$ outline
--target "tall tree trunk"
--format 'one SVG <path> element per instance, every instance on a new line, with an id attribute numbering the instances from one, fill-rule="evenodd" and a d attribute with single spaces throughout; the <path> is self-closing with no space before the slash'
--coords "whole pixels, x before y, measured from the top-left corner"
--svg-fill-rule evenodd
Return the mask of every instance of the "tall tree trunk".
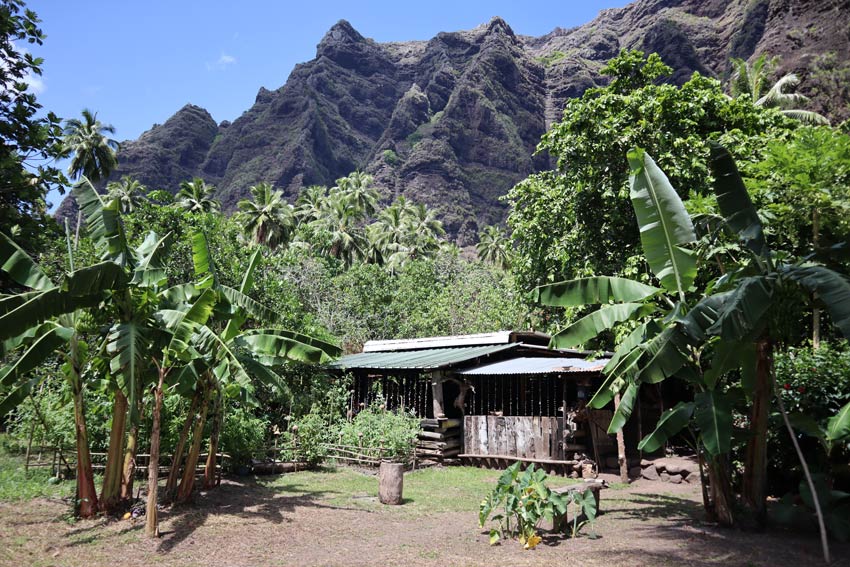
<path id="1" fill-rule="evenodd" d="M 771 398 L 772 354 L 772 344 L 769 338 L 763 337 L 757 342 L 757 363 L 750 428 L 750 439 L 747 444 L 742 492 L 744 502 L 751 512 L 757 526 L 763 527 L 766 521 L 767 438 L 768 417 Z"/>
<path id="2" fill-rule="evenodd" d="M 138 446 L 139 423 L 142 421 L 142 410 L 143 406 L 142 402 L 141 381 L 137 381 L 139 382 L 136 398 L 136 411 L 131 413 L 131 423 L 127 437 L 125 448 L 123 466 L 123 471 L 121 485 L 121 498 L 126 501 L 132 499 L 132 494 L 136 468 L 136 458 Z"/>
<path id="3" fill-rule="evenodd" d="M 191 404 L 174 452 L 171 466 L 165 489 L 165 496 L 168 501 L 172 501 L 176 494 L 177 482 L 180 475 L 180 470 L 183 460 L 183 454 L 185 450 L 185 446 L 195 418 L 196 411 L 200 401 L 201 392 L 199 389 L 193 396 Z"/>
<path id="4" fill-rule="evenodd" d="M 716 457 L 709 457 L 707 464 L 711 505 L 711 514 L 714 520 L 724 526 L 734 526 L 733 506 L 734 498 L 728 466 L 728 456 L 724 454 Z"/>
<path id="5" fill-rule="evenodd" d="M 123 454 L 127 408 L 127 399 L 119 388 L 114 394 L 112 422 L 109 446 L 100 499 L 100 508 L 103 512 L 112 513 L 120 498 L 123 468 Z"/>
<path id="6" fill-rule="evenodd" d="M 628 465 L 624 437 L 623 428 L 620 428 L 616 433 L 616 437 L 618 449 L 618 459 L 621 481 L 625 483 L 629 483 L 628 469 Z M 620 395 L 618 393 L 614 395 L 614 400 L 615 412 L 619 408 L 620 402 Z"/>
<path id="7" fill-rule="evenodd" d="M 184 503 L 191 499 L 195 478 L 195 473 L 199 457 L 200 450 L 203 439 L 203 431 L 205 424 L 208 407 L 209 397 L 207 390 L 202 399 L 200 413 L 195 423 L 193 434 L 192 444 L 183 469 L 183 474 L 178 488 L 176 500 L 177 503 Z"/>
<path id="8" fill-rule="evenodd" d="M 154 406 L 153 410 L 148 471 L 148 489 L 146 509 L 146 536 L 151 537 L 159 537 L 157 502 L 160 447 L 160 419 L 163 400 L 163 387 L 166 371 L 162 368 L 158 369 L 158 382 L 154 392 Z"/>
<path id="9" fill-rule="evenodd" d="M 223 407 L 222 392 L 220 388 L 215 392 L 214 413 L 212 427 L 209 442 L 209 446 L 204 475 L 204 488 L 209 489 L 214 488 L 217 484 L 217 477 L 216 473 L 217 461 L 217 454 L 219 438 L 223 416 Z"/>
<path id="10" fill-rule="evenodd" d="M 76 474 L 77 478 L 77 489 L 78 515 L 83 518 L 90 518 L 96 514 L 98 507 L 97 497 L 94 482 L 85 415 L 81 376 L 81 364 L 78 342 L 78 338 L 75 333 L 70 339 L 70 375 L 68 379 L 72 386 L 74 409 L 77 458 Z"/>

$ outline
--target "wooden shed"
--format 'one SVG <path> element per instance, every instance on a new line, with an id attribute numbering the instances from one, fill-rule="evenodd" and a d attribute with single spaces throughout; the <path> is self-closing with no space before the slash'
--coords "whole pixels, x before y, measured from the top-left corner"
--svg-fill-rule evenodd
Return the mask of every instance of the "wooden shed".
<path id="1" fill-rule="evenodd" d="M 541 333 L 503 331 L 485 334 L 367 342 L 362 353 L 345 356 L 331 365 L 333 369 L 352 373 L 354 380 L 350 401 L 351 414 L 370 404 L 380 393 L 389 409 L 404 407 L 422 419 L 422 430 L 417 451 L 421 459 L 450 462 L 462 459 L 472 463 L 505 465 L 512 460 L 527 460 L 550 465 L 574 463 L 589 456 L 597 461 L 617 452 L 615 440 L 606 431 L 613 409 L 591 410 L 585 405 L 602 382 L 601 371 L 608 359 L 604 357 L 592 359 L 586 351 L 548 349 L 549 336 Z"/>

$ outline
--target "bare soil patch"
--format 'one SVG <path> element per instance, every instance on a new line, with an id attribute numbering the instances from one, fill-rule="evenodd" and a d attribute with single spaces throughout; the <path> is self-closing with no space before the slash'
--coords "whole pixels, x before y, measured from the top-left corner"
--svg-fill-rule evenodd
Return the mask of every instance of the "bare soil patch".
<path id="1" fill-rule="evenodd" d="M 625 488 L 605 490 L 602 497 L 602 514 L 594 524 L 598 539 L 587 538 L 587 528 L 576 540 L 549 533 L 544 534 L 544 543 L 529 552 L 513 541 L 489 547 L 486 530 L 478 528 L 476 499 L 480 499 L 499 472 L 468 470 L 455 472 L 415 472 L 405 476 L 405 505 L 394 507 L 377 504 L 377 478 L 345 470 L 327 473 L 302 472 L 275 478 L 228 479 L 216 490 L 199 494 L 194 505 L 162 511 L 163 538 L 151 541 L 143 537 L 143 519 L 67 522 L 68 503 L 62 500 L 39 498 L 25 502 L 0 502 L 0 565 L 68 566 L 113 565 L 213 566 L 398 565 L 505 565 L 660 566 L 664 565 L 798 567 L 822 564 L 816 535 L 794 533 L 773 529 L 760 533 L 720 529 L 702 521 L 699 486 L 639 481 Z M 835 565 L 850 565 L 850 546 L 834 544 Z M 463 485 L 452 487 L 452 479 Z"/>

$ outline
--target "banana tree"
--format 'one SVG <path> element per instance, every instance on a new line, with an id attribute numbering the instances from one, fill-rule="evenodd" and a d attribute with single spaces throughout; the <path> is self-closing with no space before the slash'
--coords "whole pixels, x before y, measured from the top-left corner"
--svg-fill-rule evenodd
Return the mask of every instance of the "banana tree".
<path id="1" fill-rule="evenodd" d="M 23 289 L 20 293 L 0 296 L 0 341 L 4 341 L 2 351 L 4 358 L 14 360 L 0 369 L 0 386 L 5 393 L 0 403 L 0 415 L 9 412 L 22 402 L 45 377 L 29 375 L 40 364 L 58 352 L 63 359 L 62 372 L 72 394 L 74 407 L 77 460 L 77 488 L 78 514 L 84 518 L 96 514 L 98 501 L 94 485 L 83 398 L 83 371 L 88 359 L 88 345 L 81 339 L 81 329 L 84 325 L 80 314 L 99 305 L 108 299 L 107 290 L 124 285 L 126 277 L 122 269 L 109 261 L 76 270 L 69 248 L 70 272 L 65 274 L 59 284 L 53 283 L 39 266 L 7 235 L 0 233 L 0 268 Z"/>
<path id="2" fill-rule="evenodd" d="M 706 511 L 723 524 L 733 524 L 730 476 L 725 471 L 732 430 L 730 400 L 716 378 L 703 373 L 702 357 L 706 353 L 706 330 L 715 320 L 717 301 L 697 303 L 689 302 L 697 275 L 697 259 L 692 249 L 697 237 L 693 224 L 674 188 L 649 155 L 638 148 L 628 153 L 631 170 L 630 195 L 640 229 L 641 243 L 647 263 L 659 285 L 655 286 L 624 278 L 602 276 L 565 281 L 537 288 L 536 295 L 541 303 L 553 306 L 600 306 L 552 337 L 551 346 L 565 348 L 577 346 L 625 322 L 635 327 L 620 343 L 603 370 L 605 381 L 589 403 L 592 408 L 603 408 L 615 399 L 615 411 L 608 433 L 619 432 L 631 416 L 643 385 L 658 383 L 671 376 L 686 380 L 695 390 L 695 402 L 678 405 L 663 414 L 656 431 L 641 442 L 640 449 L 655 451 L 672 435 L 691 424 L 700 457 L 706 456 L 704 468 L 708 471 L 710 492 L 703 493 Z"/>

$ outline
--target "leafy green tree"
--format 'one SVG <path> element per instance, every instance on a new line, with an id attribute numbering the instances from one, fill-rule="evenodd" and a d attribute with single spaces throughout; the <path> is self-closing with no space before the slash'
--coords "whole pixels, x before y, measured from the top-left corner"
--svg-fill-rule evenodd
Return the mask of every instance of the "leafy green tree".
<path id="1" fill-rule="evenodd" d="M 301 190 L 296 201 L 296 208 L 295 213 L 302 223 L 308 223 L 318 219 L 322 214 L 326 206 L 328 195 L 328 189 L 323 186 L 310 186 Z"/>
<path id="2" fill-rule="evenodd" d="M 113 126 L 101 123 L 97 118 L 97 114 L 88 109 L 82 109 L 82 119 L 72 118 L 65 121 L 62 144 L 66 153 L 72 155 L 71 162 L 68 168 L 68 174 L 75 179 L 85 177 L 94 182 L 107 178 L 115 168 L 117 164 L 117 159 L 115 153 L 119 146 L 118 142 L 108 137 L 108 134 L 114 134 L 115 130 Z"/>
<path id="3" fill-rule="evenodd" d="M 41 45 L 44 38 L 37 15 L 26 8 L 22 0 L 3 0 L 0 4 L 0 84 L 4 85 L 0 91 L 0 226 L 11 234 L 27 251 L 32 252 L 37 248 L 35 242 L 47 234 L 46 228 L 57 228 L 48 214 L 46 196 L 50 186 L 62 188 L 68 181 L 53 161 L 61 154 L 61 120 L 51 111 L 40 117 L 41 106 L 32 90 L 32 80 L 41 75 L 42 59 L 34 57 L 22 45 Z"/>
<path id="4" fill-rule="evenodd" d="M 180 208 L 192 212 L 217 212 L 221 209 L 220 202 L 211 198 L 215 191 L 215 187 L 211 185 L 206 184 L 204 180 L 196 177 L 189 181 L 180 182 L 180 188 L 176 196 L 176 205 Z"/>
<path id="5" fill-rule="evenodd" d="M 119 209 L 122 214 L 128 214 L 134 211 L 142 200 L 147 188 L 136 179 L 128 175 L 124 175 L 119 182 L 109 182 L 106 187 L 109 197 L 118 201 L 119 205 Z"/>
<path id="6" fill-rule="evenodd" d="M 510 266 L 509 253 L 510 241 L 504 233 L 495 226 L 486 226 L 479 234 L 479 241 L 476 247 L 477 252 L 480 259 L 502 269 L 508 269 Z"/>
<path id="7" fill-rule="evenodd" d="M 646 58 L 639 52 L 625 52 L 610 61 L 603 70 L 613 79 L 608 87 L 593 89 L 567 103 L 562 119 L 545 134 L 538 148 L 557 160 L 558 169 L 532 175 L 512 189 L 506 197 L 512 208 L 508 220 L 516 251 L 513 267 L 521 286 L 529 288 L 558 279 L 600 274 L 637 276 L 636 262 L 629 259 L 640 255 L 635 216 L 628 199 L 628 164 L 624 156 L 632 146 L 642 147 L 654 156 L 682 196 L 710 193 L 711 176 L 706 164 L 709 154 L 708 139 L 718 139 L 747 160 L 757 161 L 765 140 L 780 138 L 795 124 L 774 110 L 754 106 L 750 100 L 728 98 L 719 82 L 696 74 L 681 87 L 658 82 L 670 71 L 654 54 Z"/>
<path id="8" fill-rule="evenodd" d="M 790 73 L 783 76 L 770 86 L 770 81 L 775 71 L 778 62 L 778 58 L 768 58 L 766 54 L 762 54 L 751 63 L 737 57 L 731 60 L 733 71 L 729 84 L 730 93 L 734 97 L 744 97 L 752 100 L 754 105 L 766 107 L 777 108 L 785 115 L 807 124 L 829 124 L 828 120 L 823 116 L 815 112 L 800 109 L 799 106 L 809 101 L 807 96 L 791 91 L 801 82 L 796 74 Z"/>
<path id="9" fill-rule="evenodd" d="M 240 200 L 237 205 L 240 211 L 237 218 L 244 223 L 245 232 L 251 235 L 256 243 L 266 245 L 273 250 L 280 245 L 288 243 L 295 225 L 293 207 L 284 200 L 282 192 L 274 189 L 273 185 L 263 182 L 249 188 L 254 200 Z"/>

